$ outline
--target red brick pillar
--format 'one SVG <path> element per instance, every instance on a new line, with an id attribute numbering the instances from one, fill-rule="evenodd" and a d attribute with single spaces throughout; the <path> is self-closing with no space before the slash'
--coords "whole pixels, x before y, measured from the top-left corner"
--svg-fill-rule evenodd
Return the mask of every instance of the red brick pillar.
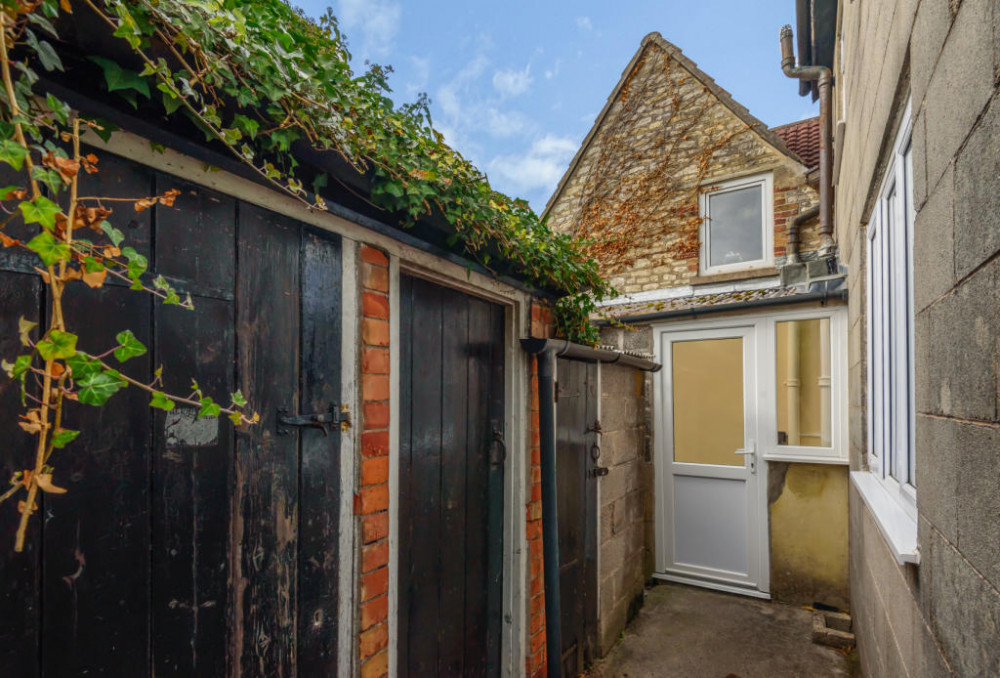
<path id="1" fill-rule="evenodd" d="M 546 670 L 546 652 L 544 571 L 542 528 L 539 406 L 537 367 L 537 358 L 531 357 L 530 369 L 531 400 L 530 404 L 531 468 L 530 496 L 526 508 L 526 533 L 529 549 L 528 589 L 529 593 L 529 646 L 526 659 L 526 675 L 530 678 L 545 676 Z M 531 311 L 531 336 L 548 339 L 554 335 L 553 316 L 550 308 L 533 301 Z"/>
<path id="2" fill-rule="evenodd" d="M 362 299 L 362 329 L 361 396 L 363 404 L 361 444 L 362 452 L 360 493 L 355 497 L 355 512 L 361 516 L 360 615 L 359 647 L 362 678 L 378 678 L 388 674 L 388 633 L 389 489 L 388 482 L 389 460 L 389 296 L 388 260 L 384 252 L 369 246 L 361 246 Z"/>

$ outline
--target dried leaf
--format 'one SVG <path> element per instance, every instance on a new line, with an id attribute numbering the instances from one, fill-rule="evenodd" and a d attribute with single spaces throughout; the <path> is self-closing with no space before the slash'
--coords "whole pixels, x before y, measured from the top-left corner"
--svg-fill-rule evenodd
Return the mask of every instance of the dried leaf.
<path id="1" fill-rule="evenodd" d="M 107 269 L 101 269 L 100 271 L 88 272 L 83 273 L 82 278 L 83 282 L 92 288 L 99 288 L 103 286 L 107 275 Z"/>
<path id="2" fill-rule="evenodd" d="M 42 429 L 42 424 L 37 409 L 31 409 L 26 414 L 18 415 L 23 421 L 19 422 L 19 426 L 25 431 L 30 434 L 38 434 Z"/>
<path id="3" fill-rule="evenodd" d="M 19 245 L 21 241 L 11 238 L 0 231 L 0 242 L 5 248 Z"/>
<path id="4" fill-rule="evenodd" d="M 64 488 L 58 487 L 52 484 L 52 475 L 49 473 L 42 473 L 36 475 L 36 485 L 46 493 L 57 494 L 63 494 L 68 491 Z"/>
<path id="5" fill-rule="evenodd" d="M 109 258 L 113 258 L 118 256 L 121 254 L 121 250 L 117 247 L 113 246 L 104 246 L 103 253 L 104 257 Z"/>
<path id="6" fill-rule="evenodd" d="M 23 316 L 19 318 L 18 324 L 18 328 L 21 344 L 26 347 L 31 345 L 29 334 L 39 323 L 27 320 Z"/>
<path id="7" fill-rule="evenodd" d="M 40 275 L 42 279 L 45 284 L 50 284 L 50 277 L 47 271 L 38 267 L 34 267 L 34 270 Z"/>
<path id="8" fill-rule="evenodd" d="M 63 364 L 58 362 L 53 362 L 50 369 L 50 373 L 53 378 L 58 379 L 65 372 L 65 368 Z"/>
<path id="9" fill-rule="evenodd" d="M 23 514 L 25 512 L 27 505 L 26 501 L 20 500 L 18 503 L 18 512 Z M 30 511 L 32 513 L 37 510 L 37 502 L 35 502 L 32 507 Z"/>
<path id="10" fill-rule="evenodd" d="M 140 212 L 150 208 L 156 205 L 158 200 L 155 196 L 150 198 L 144 198 L 136 201 L 134 205 L 136 212 Z"/>

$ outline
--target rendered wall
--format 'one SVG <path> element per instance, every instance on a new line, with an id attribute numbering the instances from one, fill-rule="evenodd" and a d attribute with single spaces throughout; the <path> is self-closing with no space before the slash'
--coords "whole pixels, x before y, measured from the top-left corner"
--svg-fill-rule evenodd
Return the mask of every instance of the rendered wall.
<path id="1" fill-rule="evenodd" d="M 817 601 L 846 611 L 850 607 L 848 569 L 848 469 L 840 465 L 768 462 L 771 591 L 774 600 L 806 606 Z"/>
<path id="2" fill-rule="evenodd" d="M 837 55 L 837 111 L 846 110 L 836 205 L 838 236 L 842 259 L 850 269 L 850 358 L 851 466 L 858 470 L 866 465 L 865 229 L 881 176 L 884 149 L 893 141 L 904 101 L 912 98 L 915 223 L 916 444 L 919 565 L 897 565 L 869 510 L 852 488 L 850 502 L 851 580 L 854 619 L 862 668 L 867 676 L 1000 676 L 1000 418 L 998 414 L 998 355 L 1000 279 L 1000 109 L 996 88 L 1000 75 L 1000 6 L 989 0 L 872 0 L 864 2 L 841 2 L 842 53 Z"/>

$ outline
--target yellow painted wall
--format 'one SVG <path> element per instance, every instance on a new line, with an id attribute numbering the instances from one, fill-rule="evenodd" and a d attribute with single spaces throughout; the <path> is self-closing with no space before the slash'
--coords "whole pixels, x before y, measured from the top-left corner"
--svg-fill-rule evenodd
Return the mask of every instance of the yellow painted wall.
<path id="1" fill-rule="evenodd" d="M 848 540 L 848 467 L 839 465 L 769 462 L 769 500 L 771 579 L 772 594 L 776 600 L 798 604 L 824 603 L 845 609 L 849 606 Z"/>
<path id="2" fill-rule="evenodd" d="M 823 413 L 821 406 L 821 389 L 819 384 L 820 370 L 820 332 L 824 329 L 829 332 L 829 326 L 819 319 L 805 320 L 780 322 L 776 323 L 776 361 L 777 423 L 779 431 L 788 431 L 788 396 L 789 390 L 786 384 L 789 374 L 787 351 L 793 323 L 797 326 L 799 355 L 799 429 L 801 433 L 799 446 L 821 446 L 821 433 Z M 830 416 L 828 411 L 825 416 Z"/>

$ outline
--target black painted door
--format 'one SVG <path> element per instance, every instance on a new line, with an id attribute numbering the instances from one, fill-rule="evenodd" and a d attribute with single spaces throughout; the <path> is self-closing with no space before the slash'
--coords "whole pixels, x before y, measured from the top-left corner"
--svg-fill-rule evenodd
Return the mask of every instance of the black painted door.
<path id="1" fill-rule="evenodd" d="M 504 308 L 405 274 L 400 281 L 400 377 L 401 381 L 399 549 L 399 672 L 401 676 L 494 676 L 500 673 L 503 524 L 503 464 L 506 457 L 502 441 L 504 417 Z"/>
<path id="2" fill-rule="evenodd" d="M 596 480 L 593 471 L 599 461 L 600 448 L 594 428 L 597 420 L 597 365 L 561 359 L 557 363 L 558 396 L 556 418 L 557 511 L 559 526 L 560 590 L 562 646 L 562 676 L 579 676 L 594 659 L 597 605 L 596 536 Z"/>
<path id="3" fill-rule="evenodd" d="M 8 504 L 0 507 L 0 674 L 15 676 L 329 676 L 336 672 L 340 432 L 311 429 L 277 435 L 277 409 L 320 413 L 339 400 L 341 377 L 341 243 L 338 237 L 313 232 L 301 223 L 104 153 L 99 174 L 89 178 L 88 194 L 136 198 L 181 188 L 175 205 L 123 216 L 128 243 L 149 258 L 151 269 L 194 298 L 194 311 L 162 305 L 112 282 L 97 291 L 79 285 L 67 291 L 67 324 L 80 330 L 80 348 L 103 351 L 121 330 L 131 328 L 150 351 L 122 367 L 127 374 L 148 381 L 161 364 L 167 391 L 187 394 L 193 376 L 207 394 L 222 396 L 240 387 L 263 420 L 244 433 L 180 407 L 168 413 L 149 409 L 145 393 L 127 388 L 104 408 L 68 407 L 66 426 L 84 431 L 55 463 L 57 476 L 69 493 L 41 497 L 41 520 L 33 520 L 25 553 L 12 553 L 17 514 Z M 7 356 L 19 316 L 44 317 L 46 300 L 39 280 L 12 249 L 0 251 L 0 338 Z M 28 458 L 24 449 L 31 441 L 16 428 L 17 388 L 0 377 L 0 423 L 12 444 L 0 460 L 0 470 L 7 476 Z"/>

